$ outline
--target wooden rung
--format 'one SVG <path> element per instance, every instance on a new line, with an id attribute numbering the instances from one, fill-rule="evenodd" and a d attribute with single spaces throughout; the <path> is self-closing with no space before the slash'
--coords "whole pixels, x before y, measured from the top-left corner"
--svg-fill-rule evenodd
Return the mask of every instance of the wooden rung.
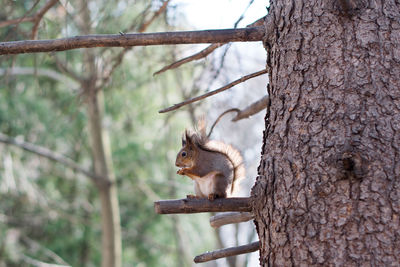
<path id="1" fill-rule="evenodd" d="M 212 200 L 209 200 L 205 198 L 185 198 L 187 199 L 166 200 L 162 200 L 154 202 L 154 208 L 156 213 L 161 214 L 191 213 L 210 212 L 225 212 L 230 211 L 247 212 L 251 212 L 251 198 L 224 198 Z"/>
<path id="2" fill-rule="evenodd" d="M 232 224 L 237 223 L 246 222 L 253 219 L 254 215 L 250 212 L 226 212 L 228 213 L 223 213 L 210 217 L 210 224 L 213 228 L 217 228 L 227 224 Z"/>
<path id="3" fill-rule="evenodd" d="M 195 263 L 200 263 L 218 259 L 221 258 L 243 254 L 254 252 L 260 249 L 260 245 L 258 240 L 255 242 L 249 244 L 236 247 L 232 247 L 204 253 L 195 257 L 194 260 Z"/>

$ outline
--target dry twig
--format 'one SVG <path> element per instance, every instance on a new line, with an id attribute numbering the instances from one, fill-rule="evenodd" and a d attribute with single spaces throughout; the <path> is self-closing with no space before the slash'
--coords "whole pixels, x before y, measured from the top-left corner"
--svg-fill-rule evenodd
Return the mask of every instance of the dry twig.
<path id="1" fill-rule="evenodd" d="M 230 121 L 236 121 L 247 118 L 263 110 L 267 107 L 269 99 L 267 95 L 265 96 L 259 100 L 253 103 L 247 107 L 245 109 L 241 110 L 237 108 L 232 108 L 225 111 L 221 114 L 217 118 L 212 125 L 208 134 L 208 137 L 210 137 L 214 128 L 223 116 L 227 114 L 232 112 L 236 112 L 236 116 Z"/>
<path id="2" fill-rule="evenodd" d="M 263 110 L 267 107 L 269 99 L 268 95 L 264 96 L 264 97 L 253 103 L 244 109 L 242 110 L 234 110 L 237 111 L 237 115 L 231 120 L 233 121 L 237 121 L 243 119 L 248 118 L 253 115 Z"/>
<path id="3" fill-rule="evenodd" d="M 232 87 L 247 80 L 264 74 L 268 71 L 264 69 L 255 73 L 250 74 L 242 77 L 239 79 L 220 88 L 202 95 L 191 99 L 186 100 L 180 103 L 174 105 L 170 107 L 159 111 L 159 113 L 163 113 L 175 110 L 179 108 L 188 104 L 190 104 L 221 92 L 231 88 Z"/>
<path id="4" fill-rule="evenodd" d="M 213 52 L 216 49 L 226 44 L 227 43 L 214 43 L 197 53 L 188 57 L 182 59 L 164 67 L 158 71 L 153 74 L 154 76 L 164 72 L 168 70 L 177 68 L 184 64 L 185 64 L 192 61 L 201 59 L 207 56 Z M 251 24 L 246 26 L 247 27 L 251 27 L 262 26 L 264 21 L 265 17 L 264 17 L 260 19 Z M 244 15 L 243 13 L 241 16 L 235 24 L 234 28 L 237 28 L 236 27 L 239 21 L 240 22 Z M 247 11 L 248 7 L 252 4 L 252 1 L 251 1 L 246 9 Z"/>
<path id="5" fill-rule="evenodd" d="M 205 57 L 211 53 L 216 49 L 221 46 L 225 44 L 226 43 L 214 43 L 216 44 L 212 44 L 206 48 L 197 53 L 193 55 L 182 59 L 164 67 L 158 71 L 153 74 L 154 76 L 164 72 L 168 70 L 177 68 L 184 64 L 192 61 L 201 59 Z"/>
<path id="6" fill-rule="evenodd" d="M 155 12 L 154 13 L 152 17 L 148 20 L 142 23 L 138 30 L 138 32 L 142 32 L 146 31 L 146 30 L 154 20 L 166 10 L 167 6 L 170 1 L 171 0 L 168 0 L 164 1 L 160 8 Z"/>
<path id="7" fill-rule="evenodd" d="M 210 137 L 213 131 L 213 130 L 217 124 L 221 119 L 223 116 L 231 112 L 240 112 L 240 110 L 236 108 L 231 108 L 233 109 L 229 109 L 225 111 L 221 114 L 218 117 L 214 122 L 211 127 L 207 136 L 208 137 Z"/>
<path id="8" fill-rule="evenodd" d="M 195 263 L 200 263 L 218 259 L 221 258 L 232 256 L 249 253 L 254 252 L 260 249 L 260 246 L 259 241 L 246 245 L 241 246 L 222 249 L 202 254 L 195 257 L 194 260 Z"/>

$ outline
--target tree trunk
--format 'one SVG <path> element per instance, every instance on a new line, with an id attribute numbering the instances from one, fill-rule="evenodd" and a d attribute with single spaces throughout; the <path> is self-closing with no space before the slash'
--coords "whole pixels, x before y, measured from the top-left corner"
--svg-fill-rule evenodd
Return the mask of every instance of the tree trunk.
<path id="1" fill-rule="evenodd" d="M 96 176 L 103 177 L 96 185 L 98 189 L 101 205 L 102 255 L 101 267 L 121 267 L 122 248 L 120 218 L 116 180 L 113 168 L 111 150 L 111 146 L 107 129 L 103 127 L 104 109 L 104 94 L 102 88 L 97 88 L 98 80 L 100 76 L 96 67 L 96 59 L 94 50 L 86 49 L 83 53 L 83 78 L 81 82 L 82 89 L 84 93 L 87 110 L 88 118 L 89 137 L 91 145 L 94 172 Z M 90 12 L 87 1 L 81 0 L 78 2 L 80 11 L 77 19 L 77 25 L 82 33 L 87 34 L 91 34 L 91 19 Z"/>
<path id="2" fill-rule="evenodd" d="M 96 92 L 93 87 L 89 92 L 87 101 L 89 125 L 89 132 L 91 143 L 94 167 L 95 174 L 99 176 L 104 177 L 102 182 L 97 183 L 101 202 L 102 239 L 102 267 L 117 267 L 121 266 L 121 253 L 122 255 L 121 240 L 120 218 L 117 188 L 112 165 L 112 161 L 108 133 L 102 126 L 103 111 L 104 107 L 103 90 Z"/>
<path id="3" fill-rule="evenodd" d="M 274 34 L 265 41 L 268 54 L 270 104 L 267 110 L 264 140 L 258 178 L 252 192 L 254 198 L 255 222 L 261 243 L 260 266 L 307 266 L 311 265 L 364 266 L 396 266 L 400 261 L 400 40 L 400 5 L 398 1 L 378 1 L 356 0 L 326 1 L 306 0 L 278 1 L 271 2 L 270 15 L 274 23 Z"/>

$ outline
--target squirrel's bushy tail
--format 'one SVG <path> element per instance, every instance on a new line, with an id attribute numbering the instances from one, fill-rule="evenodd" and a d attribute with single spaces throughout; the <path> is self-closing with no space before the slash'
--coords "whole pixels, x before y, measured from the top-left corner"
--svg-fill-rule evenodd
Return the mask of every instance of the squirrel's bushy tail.
<path id="1" fill-rule="evenodd" d="M 207 137 L 206 130 L 206 121 L 203 115 L 197 123 L 197 127 L 196 132 L 192 134 L 192 138 L 195 138 L 198 144 L 206 148 L 223 154 L 227 156 L 233 167 L 233 179 L 230 192 L 230 195 L 232 195 L 237 192 L 238 192 L 239 188 L 240 181 L 245 178 L 245 169 L 243 159 L 239 151 L 230 145 L 224 143 L 219 141 L 211 140 Z"/>
<path id="2" fill-rule="evenodd" d="M 206 145 L 207 147 L 217 151 L 226 155 L 231 163 L 233 167 L 233 178 L 230 193 L 230 195 L 233 195 L 238 192 L 239 188 L 240 181 L 245 178 L 245 169 L 243 159 L 239 151 L 230 145 L 217 141 L 211 140 L 209 141 L 208 141 Z"/>

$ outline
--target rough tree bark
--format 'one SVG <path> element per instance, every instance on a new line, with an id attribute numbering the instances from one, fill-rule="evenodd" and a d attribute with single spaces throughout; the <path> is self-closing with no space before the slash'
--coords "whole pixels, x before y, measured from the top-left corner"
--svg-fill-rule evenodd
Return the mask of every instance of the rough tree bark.
<path id="1" fill-rule="evenodd" d="M 268 88 L 270 102 L 267 111 L 262 154 L 257 181 L 252 191 L 255 222 L 261 243 L 260 256 L 260 266 L 308 266 L 312 265 L 337 266 L 398 266 L 400 259 L 400 39 L 400 3 L 396 1 L 349 0 L 337 1 L 298 0 L 284 1 L 271 1 L 270 15 L 274 23 L 274 34 L 264 42 L 267 49 L 270 81 Z"/>

